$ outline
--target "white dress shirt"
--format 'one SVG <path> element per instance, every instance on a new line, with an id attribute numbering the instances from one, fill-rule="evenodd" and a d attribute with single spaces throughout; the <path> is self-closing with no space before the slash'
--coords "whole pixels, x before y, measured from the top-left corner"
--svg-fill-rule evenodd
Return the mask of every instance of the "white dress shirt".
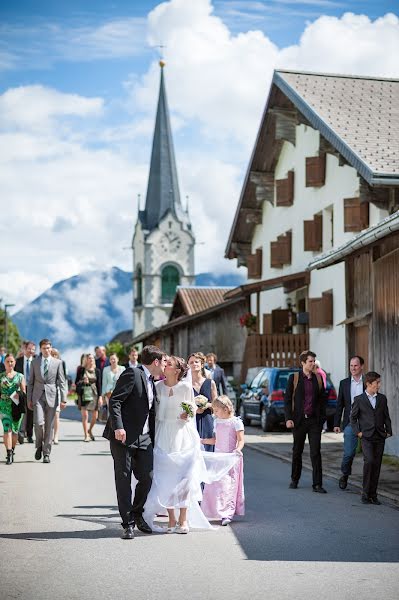
<path id="1" fill-rule="evenodd" d="M 377 394 L 371 395 L 369 395 L 366 391 L 366 394 L 374 410 L 376 407 L 376 402 Z"/>
<path id="2" fill-rule="evenodd" d="M 351 391 L 350 389 L 351 397 L 351 404 L 353 404 L 354 398 L 357 396 L 361 395 L 363 392 L 363 380 L 362 376 L 358 381 L 355 380 L 353 376 L 351 378 Z"/>
<path id="3" fill-rule="evenodd" d="M 151 374 L 147 368 L 143 365 L 142 366 L 146 377 L 147 387 L 147 391 L 149 407 L 149 410 L 151 410 L 153 403 L 154 400 L 153 385 L 151 378 L 150 380 Z M 142 433 L 143 435 L 149 433 L 149 416 L 148 416 L 144 425 Z"/>
<path id="4" fill-rule="evenodd" d="M 129 362 L 129 367 L 133 368 L 137 368 L 139 365 L 139 363 L 138 362 L 134 363 L 133 364 L 130 360 Z"/>

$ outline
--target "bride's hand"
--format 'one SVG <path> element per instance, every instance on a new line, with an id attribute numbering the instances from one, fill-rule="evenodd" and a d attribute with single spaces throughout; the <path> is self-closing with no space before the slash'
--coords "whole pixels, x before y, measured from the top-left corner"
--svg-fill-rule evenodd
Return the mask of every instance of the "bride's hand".
<path id="1" fill-rule="evenodd" d="M 188 414 L 186 412 L 182 412 L 180 415 L 180 419 L 185 420 L 189 419 L 188 418 Z"/>

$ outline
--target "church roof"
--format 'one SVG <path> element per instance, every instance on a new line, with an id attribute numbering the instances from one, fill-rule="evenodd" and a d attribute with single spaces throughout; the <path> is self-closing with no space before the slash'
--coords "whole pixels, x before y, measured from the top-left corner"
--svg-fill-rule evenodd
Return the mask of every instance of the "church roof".
<path id="1" fill-rule="evenodd" d="M 145 209 L 139 212 L 139 217 L 144 229 L 151 231 L 156 228 L 165 215 L 170 212 L 174 215 L 183 223 L 189 226 L 189 216 L 183 209 L 181 204 L 173 141 L 163 71 L 164 63 L 160 61 L 161 73 L 159 95 L 152 149 L 150 168 L 146 198 Z"/>

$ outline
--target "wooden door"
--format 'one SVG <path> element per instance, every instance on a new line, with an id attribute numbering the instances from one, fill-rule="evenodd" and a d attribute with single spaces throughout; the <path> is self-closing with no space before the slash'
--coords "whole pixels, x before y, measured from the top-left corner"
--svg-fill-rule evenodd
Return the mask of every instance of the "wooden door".
<path id="1" fill-rule="evenodd" d="M 354 353 L 363 357 L 365 362 L 364 367 L 364 373 L 367 373 L 369 369 L 369 324 L 356 327 L 354 327 Z"/>

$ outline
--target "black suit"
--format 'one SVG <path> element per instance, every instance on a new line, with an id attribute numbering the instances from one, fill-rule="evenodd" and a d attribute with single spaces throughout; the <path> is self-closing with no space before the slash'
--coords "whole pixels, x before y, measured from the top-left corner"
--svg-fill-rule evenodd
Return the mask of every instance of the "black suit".
<path id="1" fill-rule="evenodd" d="M 0 365 L 0 373 L 5 372 L 5 367 L 3 362 L 1 362 Z"/>
<path id="2" fill-rule="evenodd" d="M 227 393 L 227 386 L 224 371 L 219 365 L 215 365 L 214 369 L 208 369 L 211 371 L 212 379 L 214 380 L 216 387 L 218 395 L 222 394 L 226 395 Z"/>
<path id="3" fill-rule="evenodd" d="M 321 446 L 321 434 L 322 426 L 325 420 L 326 412 L 326 396 L 324 387 L 322 381 L 320 389 L 316 375 L 312 373 L 312 385 L 313 389 L 312 402 L 312 415 L 308 417 L 305 416 L 304 407 L 305 394 L 304 375 L 301 370 L 298 381 L 294 396 L 294 410 L 292 410 L 292 399 L 294 383 L 294 376 L 292 373 L 289 377 L 285 394 L 285 421 L 292 420 L 294 423 L 293 435 L 294 441 L 293 445 L 292 468 L 292 472 L 291 477 L 293 482 L 298 482 L 300 478 L 302 469 L 302 455 L 307 434 L 308 436 L 313 475 L 313 486 L 322 486 L 322 465 L 320 448 Z"/>
<path id="4" fill-rule="evenodd" d="M 110 362 L 108 357 L 106 357 L 106 359 L 103 365 L 103 366 L 100 358 L 96 358 L 95 360 L 96 368 L 98 368 L 99 369 L 101 374 L 102 374 L 102 372 L 105 367 L 110 365 Z"/>
<path id="5" fill-rule="evenodd" d="M 121 516 L 123 528 L 135 524 L 135 517 L 142 515 L 145 502 L 152 483 L 151 474 L 153 466 L 153 451 L 152 446 L 155 434 L 155 412 L 156 394 L 155 387 L 152 383 L 153 395 L 153 402 L 150 410 L 147 389 L 147 380 L 144 370 L 140 368 L 128 368 L 120 375 L 109 401 L 109 409 L 110 415 L 103 434 L 110 442 L 110 447 L 114 462 L 115 480 L 119 511 Z M 123 444 L 115 439 L 114 433 L 115 429 L 124 429 L 126 433 L 126 440 Z M 132 471 L 137 481 L 134 500 L 132 501 L 131 479 Z M 142 433 L 148 416 L 149 420 L 149 433 Z"/>
<path id="6" fill-rule="evenodd" d="M 337 401 L 337 405 L 334 420 L 334 427 L 340 427 L 343 431 L 350 422 L 350 416 L 352 404 L 351 399 L 351 381 L 352 379 L 351 376 L 341 380 L 339 387 L 339 391 Z M 364 383 L 363 385 L 363 392 L 364 390 Z M 341 419 L 342 421 L 342 428 L 341 425 Z M 343 412 L 343 418 L 341 417 Z"/>
<path id="7" fill-rule="evenodd" d="M 387 435 L 392 435 L 392 429 L 387 400 L 386 396 L 378 393 L 376 399 L 376 404 L 374 409 L 366 393 L 355 397 L 352 408 L 350 421 L 355 435 L 362 432 L 362 447 L 364 460 L 363 475 L 363 495 L 369 498 L 375 498 L 377 493 L 377 489 L 381 465 L 385 442 Z"/>
<path id="8" fill-rule="evenodd" d="M 33 438 L 33 410 L 26 407 L 25 417 L 22 421 L 20 429 L 21 435 L 21 440 L 23 443 L 23 437 L 25 433 L 28 438 Z M 15 370 L 25 376 L 24 369 L 24 356 L 16 358 Z M 30 364 L 32 366 L 33 357 Z M 26 384 L 28 383 L 26 380 Z"/>

